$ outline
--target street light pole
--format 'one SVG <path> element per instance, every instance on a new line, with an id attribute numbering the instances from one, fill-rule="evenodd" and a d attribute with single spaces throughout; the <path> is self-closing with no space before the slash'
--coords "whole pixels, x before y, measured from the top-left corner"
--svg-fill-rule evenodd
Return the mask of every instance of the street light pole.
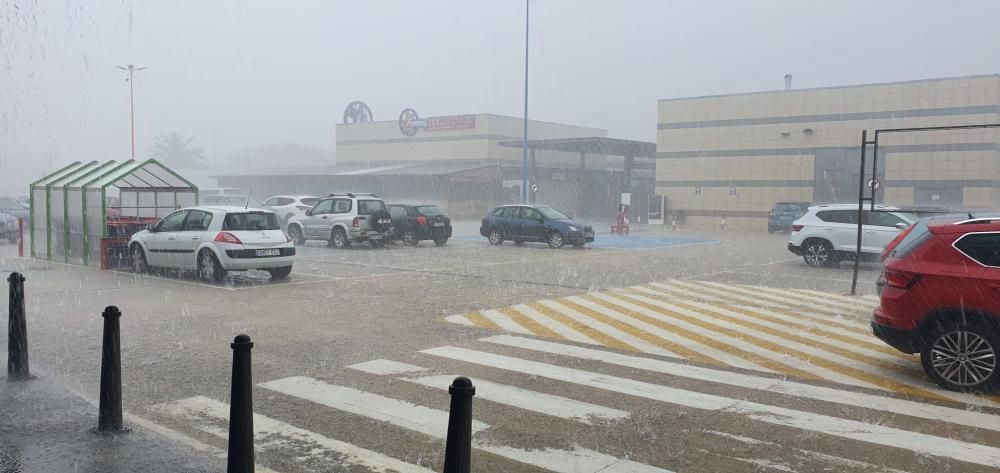
<path id="1" fill-rule="evenodd" d="M 146 67 L 136 67 L 132 64 L 128 64 L 126 67 L 118 66 L 117 67 L 122 70 L 128 71 L 128 79 L 126 79 L 130 86 L 130 116 L 131 138 L 131 160 L 135 162 L 135 138 L 134 115 L 134 90 L 133 81 L 135 72 L 147 69 Z"/>
<path id="2" fill-rule="evenodd" d="M 524 78 L 524 108 L 523 131 L 522 179 L 521 192 L 521 203 L 525 204 L 528 203 L 528 129 L 528 95 L 529 37 L 530 0 L 526 0 L 525 4 L 526 8 L 525 13 L 525 55 Z"/>

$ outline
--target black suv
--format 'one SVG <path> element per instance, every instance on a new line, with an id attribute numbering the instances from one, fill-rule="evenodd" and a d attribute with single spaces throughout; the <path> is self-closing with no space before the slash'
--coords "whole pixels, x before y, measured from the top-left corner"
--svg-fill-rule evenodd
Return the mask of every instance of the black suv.
<path id="1" fill-rule="evenodd" d="M 573 220 L 567 215 L 551 207 L 540 205 L 508 205 L 492 209 L 482 221 L 480 233 L 489 240 L 490 245 L 501 245 L 505 239 L 513 240 L 517 246 L 529 241 L 546 243 L 553 248 L 561 248 L 566 242 L 580 248 L 594 240 L 594 232 L 591 225 Z"/>
<path id="2" fill-rule="evenodd" d="M 388 208 L 394 227 L 392 239 L 401 240 L 407 245 L 416 246 L 423 240 L 432 240 L 438 246 L 444 246 L 452 234 L 451 220 L 441 208 L 435 205 L 417 205 L 389 204 Z"/>

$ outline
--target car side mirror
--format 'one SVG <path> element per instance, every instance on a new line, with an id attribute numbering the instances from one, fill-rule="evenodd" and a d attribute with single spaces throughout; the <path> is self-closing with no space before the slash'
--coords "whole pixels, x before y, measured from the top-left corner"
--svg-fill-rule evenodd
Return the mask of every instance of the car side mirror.
<path id="1" fill-rule="evenodd" d="M 309 209 L 305 211 L 305 215 L 308 216 L 312 216 L 312 209 Z"/>
<path id="2" fill-rule="evenodd" d="M 900 222 L 896 224 L 895 227 L 900 230 L 904 230 L 909 227 L 909 224 L 902 222 Z"/>
<path id="3" fill-rule="evenodd" d="M 539 218 L 537 219 L 539 223 L 544 223 L 545 221 L 545 219 L 543 218 Z"/>
<path id="4" fill-rule="evenodd" d="M 155 232 L 157 231 L 157 227 L 156 224 L 147 224 L 146 226 L 146 230 L 150 232 Z"/>

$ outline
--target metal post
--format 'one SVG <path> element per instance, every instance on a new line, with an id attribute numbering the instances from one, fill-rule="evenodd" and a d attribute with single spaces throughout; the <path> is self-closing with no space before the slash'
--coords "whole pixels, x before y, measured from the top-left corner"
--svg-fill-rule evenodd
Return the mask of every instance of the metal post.
<path id="1" fill-rule="evenodd" d="M 528 203 L 528 103 L 529 37 L 530 0 L 526 0 L 525 21 L 525 57 L 524 80 L 524 108 L 523 131 L 523 142 L 521 200 L 521 203 Z"/>
<path id="2" fill-rule="evenodd" d="M 460 376 L 455 378 L 448 391 L 451 397 L 444 467 L 442 473 L 470 473 L 472 429 L 472 398 L 475 393 L 475 388 L 469 378 Z"/>
<path id="3" fill-rule="evenodd" d="M 253 345 L 249 335 L 241 334 L 236 336 L 231 346 L 233 350 L 232 381 L 231 389 L 227 473 L 253 473 L 255 468 L 253 437 L 253 418 L 251 352 Z"/>
<path id="4" fill-rule="evenodd" d="M 18 256 L 23 258 L 24 254 L 24 222 L 23 217 L 18 217 Z"/>
<path id="5" fill-rule="evenodd" d="M 857 228 L 856 251 L 851 288 L 850 295 L 856 295 L 857 281 L 861 256 L 863 219 L 863 206 L 864 200 L 866 151 L 868 143 L 867 138 L 867 130 L 862 130 L 862 147 L 860 160 L 859 183 L 859 194 L 857 220 Z"/>
<path id="6" fill-rule="evenodd" d="M 98 432 L 123 432 L 123 427 L 120 348 L 120 321 L 121 311 L 115 306 L 107 306 L 103 312 L 102 317 L 104 318 L 99 409 Z"/>
<path id="7" fill-rule="evenodd" d="M 24 276 L 20 273 L 14 272 L 8 277 L 9 287 L 8 365 L 8 380 L 21 380 L 31 378 L 29 367 L 24 295 Z"/>
<path id="8" fill-rule="evenodd" d="M 134 69 L 132 65 L 129 66 L 130 101 L 130 116 L 131 138 L 131 160 L 135 162 L 135 151 L 134 106 L 134 85 L 133 87 L 134 77 L 133 73 Z"/>

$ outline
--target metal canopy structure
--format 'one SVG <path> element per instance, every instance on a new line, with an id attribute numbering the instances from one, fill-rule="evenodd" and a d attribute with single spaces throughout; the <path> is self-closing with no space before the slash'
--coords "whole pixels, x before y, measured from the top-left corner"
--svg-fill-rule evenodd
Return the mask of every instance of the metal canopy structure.
<path id="1" fill-rule="evenodd" d="M 92 161 L 87 163 L 75 162 L 31 184 L 31 227 L 30 252 L 31 256 L 69 263 L 88 265 L 104 260 L 103 253 L 108 246 L 105 240 L 130 236 L 129 232 L 159 219 L 178 208 L 197 205 L 197 187 L 167 167 L 154 160 L 117 162 L 112 160 L 104 162 Z"/>

